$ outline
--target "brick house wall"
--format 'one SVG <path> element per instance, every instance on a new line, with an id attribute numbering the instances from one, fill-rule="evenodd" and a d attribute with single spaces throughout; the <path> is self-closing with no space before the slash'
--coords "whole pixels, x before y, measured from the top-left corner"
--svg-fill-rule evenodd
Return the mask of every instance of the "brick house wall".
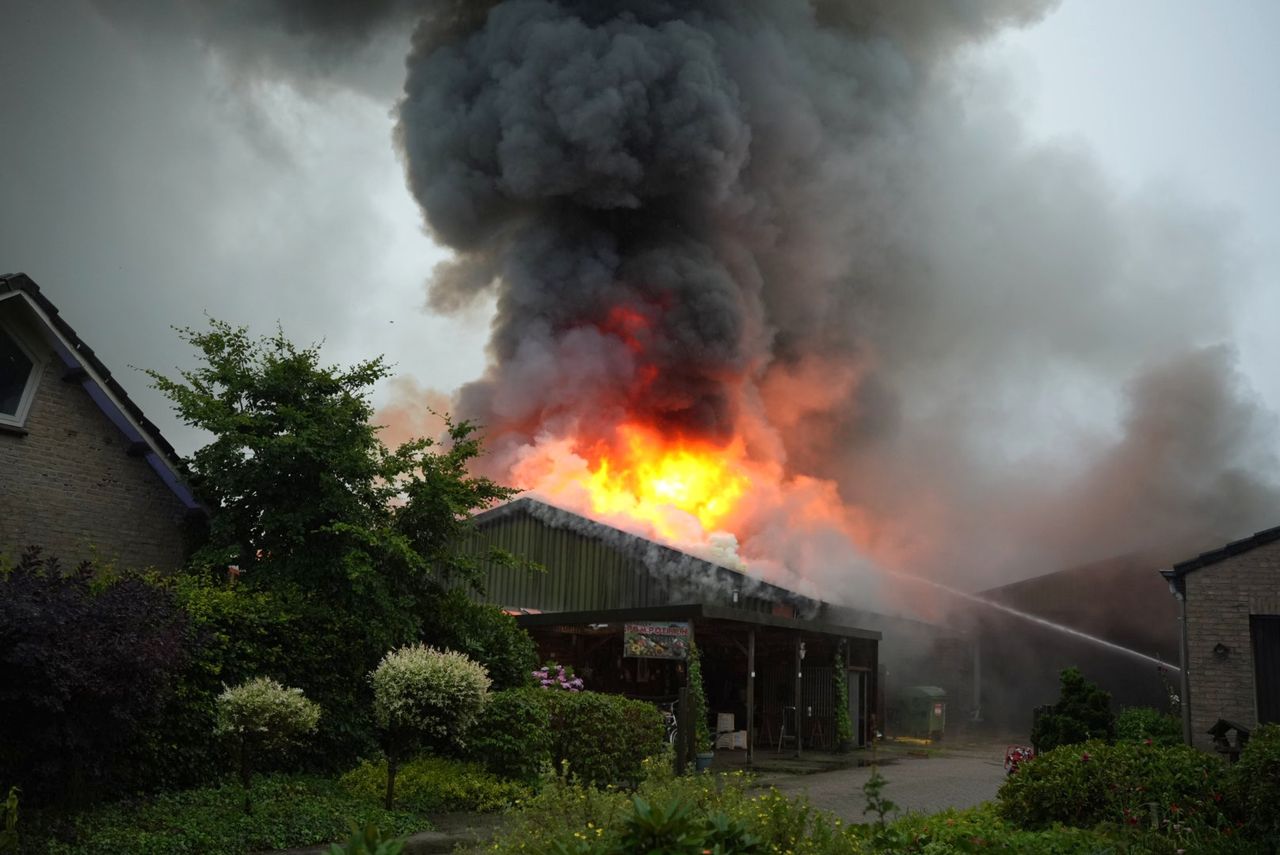
<path id="1" fill-rule="evenodd" d="M 1275 541 L 1197 569 L 1185 575 L 1188 673 L 1192 735 L 1194 746 L 1207 750 L 1212 749 L 1212 740 L 1206 732 L 1218 719 L 1226 719 L 1253 729 L 1258 723 L 1255 684 L 1255 671 L 1250 624 L 1250 615 L 1280 615 L 1280 541 Z M 1230 649 L 1225 656 L 1215 656 L 1214 649 L 1219 643 Z"/>
<path id="2" fill-rule="evenodd" d="M 47 555 L 57 555 L 67 567 L 87 558 L 116 562 L 120 567 L 170 569 L 180 566 L 184 558 L 184 507 L 144 458 L 128 456 L 126 439 L 78 383 L 62 381 L 62 365 L 48 352 L 25 426 L 26 434 L 0 431 L 0 554 L 14 560 L 29 544 L 43 546 Z"/>

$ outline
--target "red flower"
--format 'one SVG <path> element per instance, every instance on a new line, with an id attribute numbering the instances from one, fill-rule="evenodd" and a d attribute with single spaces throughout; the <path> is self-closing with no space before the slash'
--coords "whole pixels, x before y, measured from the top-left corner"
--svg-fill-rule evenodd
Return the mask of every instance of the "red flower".
<path id="1" fill-rule="evenodd" d="M 1087 752 L 1083 752 L 1080 759 L 1084 762 L 1088 762 L 1091 758 L 1091 755 Z"/>
<path id="2" fill-rule="evenodd" d="M 1181 809 L 1176 803 L 1172 803 L 1170 807 L 1170 811 L 1175 814 L 1180 813 Z"/>

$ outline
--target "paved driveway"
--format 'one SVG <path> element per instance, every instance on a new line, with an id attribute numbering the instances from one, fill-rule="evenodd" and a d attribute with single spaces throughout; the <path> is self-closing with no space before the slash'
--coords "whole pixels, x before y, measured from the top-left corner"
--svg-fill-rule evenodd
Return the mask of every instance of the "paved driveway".
<path id="1" fill-rule="evenodd" d="M 898 805 L 902 811 L 935 812 L 950 808 L 968 808 L 993 799 L 1004 778 L 1003 757 L 962 754 L 923 758 L 903 756 L 879 768 L 887 783 L 882 794 Z M 861 788 L 872 772 L 869 767 L 858 767 L 800 775 L 761 775 L 761 783 L 775 786 L 781 791 L 790 795 L 806 794 L 815 806 L 832 812 L 847 822 L 865 822 L 872 818 L 863 814 L 865 798 Z"/>

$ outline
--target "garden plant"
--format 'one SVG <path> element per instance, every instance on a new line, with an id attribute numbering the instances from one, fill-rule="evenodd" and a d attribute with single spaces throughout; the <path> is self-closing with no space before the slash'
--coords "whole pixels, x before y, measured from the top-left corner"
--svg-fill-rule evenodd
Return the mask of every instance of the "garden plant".
<path id="1" fill-rule="evenodd" d="M 464 735 L 483 708 L 491 684 L 486 669 L 463 654 L 422 645 L 410 645 L 388 653 L 368 678 L 373 686 L 375 719 L 383 735 L 387 764 L 385 808 L 390 811 L 394 802 L 397 767 L 408 751 L 418 747 L 443 750 L 461 747 Z"/>
<path id="2" fill-rule="evenodd" d="M 305 697 L 300 689 L 285 687 L 273 679 L 260 676 L 225 690 L 217 699 L 217 719 L 213 733 L 226 742 L 232 754 L 244 794 L 244 809 L 247 814 L 252 812 L 251 781 L 253 767 L 266 755 L 283 752 L 294 746 L 305 736 L 315 732 L 321 713 L 320 708 Z"/>

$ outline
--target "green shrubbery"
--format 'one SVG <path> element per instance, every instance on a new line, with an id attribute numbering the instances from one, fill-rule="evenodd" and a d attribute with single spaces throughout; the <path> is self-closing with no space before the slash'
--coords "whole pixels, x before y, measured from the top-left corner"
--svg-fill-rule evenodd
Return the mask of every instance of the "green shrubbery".
<path id="1" fill-rule="evenodd" d="M 1134 826 L 1150 822 L 1153 809 L 1159 822 L 1170 820 L 1215 829 L 1229 826 L 1222 799 L 1227 787 L 1227 767 L 1218 759 L 1186 746 L 1160 746 L 1130 743 L 1108 744 L 1097 740 L 1056 748 L 1024 764 L 1002 785 L 998 797 L 1001 815 L 1024 828 L 1045 828 L 1057 823 L 1086 828 L 1105 822 Z"/>
<path id="2" fill-rule="evenodd" d="M 1262 840 L 1280 841 L 1280 725 L 1266 724 L 1254 731 L 1238 762 L 1231 767 L 1231 781 L 1232 807 L 1242 823 L 1245 832 L 1255 839 Z"/>
<path id="3" fill-rule="evenodd" d="M 1085 679 L 1077 668 L 1067 668 L 1061 672 L 1061 692 L 1059 700 L 1035 722 L 1031 736 L 1032 743 L 1038 752 L 1044 752 L 1060 746 L 1080 743 L 1093 739 L 1111 740 L 1115 737 L 1116 719 L 1110 708 L 1110 695 Z"/>
<path id="4" fill-rule="evenodd" d="M 488 772 L 479 765 L 430 755 L 421 755 L 400 765 L 397 772 L 396 789 L 397 804 L 419 813 L 450 811 L 492 812 L 505 808 L 530 794 L 529 787 L 521 783 L 505 779 Z M 342 783 L 350 792 L 368 800 L 380 800 L 387 789 L 387 766 L 385 761 L 376 762 L 368 761 L 342 776 Z"/>
<path id="5" fill-rule="evenodd" d="M 547 692 L 540 688 L 521 688 L 497 692 L 491 695 L 467 737 L 467 756 L 482 764 L 493 773 L 516 780 L 536 782 L 552 767 L 550 720 L 546 700 Z"/>
<path id="6" fill-rule="evenodd" d="M 533 783 L 551 769 L 561 770 L 566 763 L 571 774 L 583 781 L 599 784 L 631 784 L 641 779 L 643 762 L 665 750 L 664 728 L 661 715 L 653 705 L 612 695 L 587 691 L 572 692 L 527 688 L 494 693 L 468 736 L 468 756 L 495 773 Z"/>
<path id="7" fill-rule="evenodd" d="M 129 853 L 133 855 L 242 855 L 247 852 L 330 843 L 350 836 L 349 823 L 372 824 L 396 834 L 407 834 L 431 828 L 428 819 L 419 813 L 407 810 L 385 811 L 375 801 L 353 794 L 334 780 L 306 776 L 276 775 L 255 778 L 250 792 L 254 807 L 251 817 L 242 811 L 240 787 L 232 783 L 161 795 L 145 801 L 117 803 L 76 817 L 68 839 L 49 843 L 48 855 L 71 855 L 75 853 Z"/>
<path id="8" fill-rule="evenodd" d="M 1183 744 L 1182 726 L 1179 719 L 1149 707 L 1130 707 L 1122 710 L 1116 720 L 1116 738 L 1121 741 L 1150 742 L 1157 745 L 1170 746 Z"/>
<path id="9" fill-rule="evenodd" d="M 1101 831 L 1068 827 L 1057 825 L 1038 830 L 1023 829 L 1003 818 L 991 804 L 965 810 L 949 810 L 929 815 L 912 814 L 892 824 L 872 841 L 871 851 L 898 853 L 942 853 L 988 851 L 1015 853 L 1041 853 L 1045 855 L 1097 855 L 1132 850 L 1118 845 L 1115 838 Z"/>
<path id="10" fill-rule="evenodd" d="M 739 774 L 675 777 L 656 766 L 634 795 L 578 785 L 559 777 L 510 816 L 507 826 L 484 851 L 499 855 L 546 853 L 586 855 L 627 855 L 639 851 L 675 855 L 778 853 L 797 855 L 861 855 L 865 853 L 944 853 L 986 851 L 1064 855 L 1129 852 L 1162 851 L 1160 839 L 1149 849 L 1136 836 L 1058 826 L 1040 830 L 1022 829 L 1001 816 L 990 806 L 929 816 L 911 815 L 885 826 L 848 825 L 800 798 L 787 797 L 774 790 L 754 790 L 750 777 Z"/>
<path id="11" fill-rule="evenodd" d="M 596 692 L 546 691 L 541 698 L 548 711 L 548 730 L 550 737 L 550 761 L 557 770 L 567 763 L 572 774 L 585 781 L 601 785 L 634 783 L 642 777 L 642 763 L 647 758 L 661 753 L 665 746 L 665 732 L 661 713 L 651 704 Z"/>

